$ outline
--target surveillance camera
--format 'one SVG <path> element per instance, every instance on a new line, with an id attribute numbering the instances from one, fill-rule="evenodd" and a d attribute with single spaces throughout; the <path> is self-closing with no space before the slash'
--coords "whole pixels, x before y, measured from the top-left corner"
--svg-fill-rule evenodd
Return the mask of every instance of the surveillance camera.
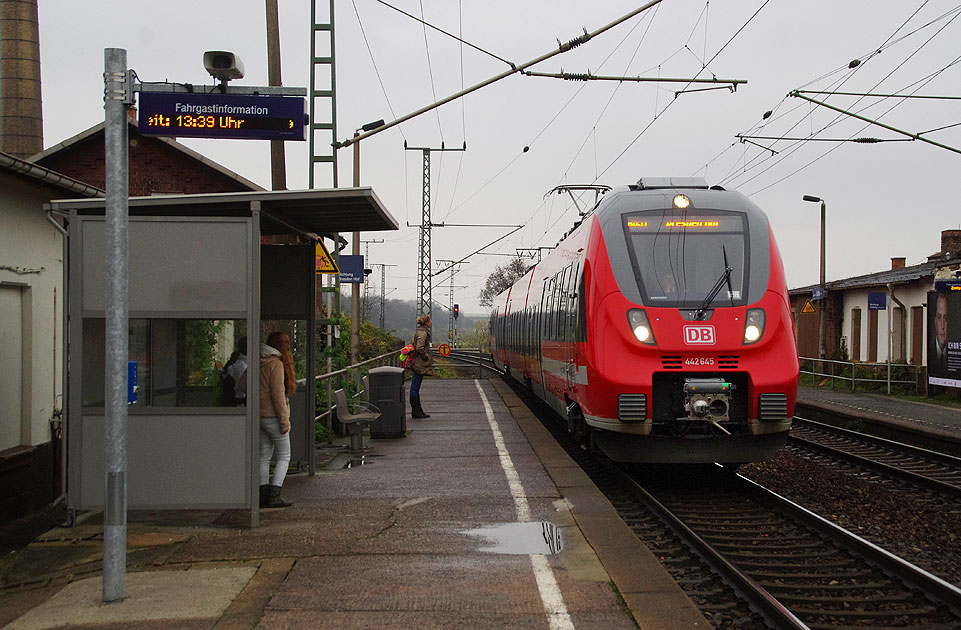
<path id="1" fill-rule="evenodd" d="M 205 68 L 212 77 L 224 82 L 235 79 L 240 79 L 244 77 L 244 66 L 239 56 L 231 52 L 225 51 L 208 51 L 204 53 L 203 59 Z"/>

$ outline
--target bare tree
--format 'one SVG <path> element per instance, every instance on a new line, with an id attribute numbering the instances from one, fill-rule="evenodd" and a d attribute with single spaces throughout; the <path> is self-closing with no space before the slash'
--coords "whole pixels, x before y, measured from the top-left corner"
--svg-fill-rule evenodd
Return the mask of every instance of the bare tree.
<path id="1" fill-rule="evenodd" d="M 481 305 L 487 307 L 491 306 L 493 298 L 507 289 L 527 272 L 528 268 L 525 262 L 521 257 L 513 258 L 507 263 L 501 266 L 497 266 L 486 281 L 484 289 L 479 294 L 479 300 Z"/>

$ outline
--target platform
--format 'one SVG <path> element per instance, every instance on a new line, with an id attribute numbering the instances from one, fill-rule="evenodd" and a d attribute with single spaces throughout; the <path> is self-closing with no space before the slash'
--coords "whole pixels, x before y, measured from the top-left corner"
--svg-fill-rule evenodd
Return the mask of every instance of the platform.
<path id="1" fill-rule="evenodd" d="M 260 528 L 243 528 L 244 514 L 217 512 L 131 513 L 128 526 L 128 599 L 120 603 L 100 604 L 100 526 L 94 516 L 72 528 L 55 528 L 1 562 L 0 626 L 13 630 L 47 628 L 340 628 L 345 629 L 536 628 L 674 629 L 709 628 L 707 621 L 617 515 L 612 506 L 512 392 L 500 381 L 426 379 L 420 394 L 429 419 L 407 421 L 407 437 L 372 440 L 369 453 L 349 468 L 323 469 L 314 476 L 290 475 L 283 494 L 295 502 L 291 508 L 262 510 Z"/>

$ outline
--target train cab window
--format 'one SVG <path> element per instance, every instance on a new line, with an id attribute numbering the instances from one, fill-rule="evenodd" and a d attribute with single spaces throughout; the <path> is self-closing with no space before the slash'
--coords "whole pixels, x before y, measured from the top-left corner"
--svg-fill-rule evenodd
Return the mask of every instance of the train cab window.
<path id="1" fill-rule="evenodd" d="M 623 224 L 633 271 L 645 305 L 697 308 L 720 282 L 720 288 L 712 305 L 744 305 L 747 292 L 749 257 L 745 215 L 739 212 L 700 210 L 690 214 L 659 210 L 630 213 L 623 216 Z M 724 272 L 727 267 L 731 268 L 730 276 Z"/>

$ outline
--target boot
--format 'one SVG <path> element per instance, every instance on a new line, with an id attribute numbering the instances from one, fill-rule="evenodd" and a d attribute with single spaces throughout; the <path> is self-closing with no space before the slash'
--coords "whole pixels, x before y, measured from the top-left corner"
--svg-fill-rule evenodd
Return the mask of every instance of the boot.
<path id="1" fill-rule="evenodd" d="M 268 496 L 266 504 L 266 507 L 271 508 L 277 508 L 292 506 L 292 502 L 284 499 L 280 496 L 282 488 L 281 486 L 276 486 L 270 485 L 268 491 Z"/>
<path id="2" fill-rule="evenodd" d="M 269 493 L 269 484 L 259 485 L 259 507 L 263 508 L 268 506 L 267 505 Z"/>
<path id="3" fill-rule="evenodd" d="M 421 406 L 420 399 L 419 395 L 410 397 L 410 400 L 412 412 L 411 417 L 415 419 L 430 418 L 429 414 L 426 414 Z"/>

